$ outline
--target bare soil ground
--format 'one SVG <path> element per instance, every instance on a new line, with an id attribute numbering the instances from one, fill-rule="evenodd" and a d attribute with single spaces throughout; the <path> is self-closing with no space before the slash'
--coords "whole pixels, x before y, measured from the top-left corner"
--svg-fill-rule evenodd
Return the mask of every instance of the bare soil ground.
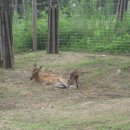
<path id="1" fill-rule="evenodd" d="M 108 55 L 98 54 L 76 53 L 69 52 L 65 53 L 61 53 L 57 55 L 51 55 L 44 52 L 37 52 L 35 53 L 29 53 L 16 55 L 15 60 L 15 66 L 13 70 L 6 70 L 0 69 L 0 130 L 129 130 L 130 128 L 130 56 L 122 56 Z M 60 75 L 67 79 L 68 79 L 71 71 L 76 67 L 80 72 L 80 81 L 83 86 L 78 89 L 59 89 L 52 86 L 43 86 L 42 84 L 38 84 L 33 81 L 28 81 L 31 74 L 31 71 L 35 62 L 40 65 L 43 65 L 43 71 L 46 71 L 50 73 L 55 73 L 56 75 Z"/>

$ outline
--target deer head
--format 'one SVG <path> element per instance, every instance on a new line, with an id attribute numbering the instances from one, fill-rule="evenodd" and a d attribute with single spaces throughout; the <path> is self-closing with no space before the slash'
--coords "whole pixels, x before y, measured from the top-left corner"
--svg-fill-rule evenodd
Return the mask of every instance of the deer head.
<path id="1" fill-rule="evenodd" d="M 38 67 L 37 68 L 37 64 L 35 62 L 34 67 L 32 71 L 32 76 L 31 74 L 30 80 L 35 79 L 36 81 L 39 75 L 39 73 L 42 68 L 42 66 Z"/>

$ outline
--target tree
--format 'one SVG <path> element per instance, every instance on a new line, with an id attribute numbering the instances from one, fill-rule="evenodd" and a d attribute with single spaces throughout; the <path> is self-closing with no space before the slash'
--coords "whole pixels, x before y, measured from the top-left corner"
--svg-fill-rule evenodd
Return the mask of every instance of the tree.
<path id="1" fill-rule="evenodd" d="M 48 23 L 48 47 L 47 49 L 48 53 L 58 53 L 59 51 L 58 35 L 58 1 L 56 0 L 50 0 L 49 6 L 49 10 Z"/>
<path id="2" fill-rule="evenodd" d="M 3 66 L 3 56 L 2 56 L 2 37 L 1 36 L 2 34 L 1 34 L 1 30 L 3 30 L 1 29 L 1 21 L 0 21 L 0 67 L 2 67 Z M 0 19 L 1 20 L 1 19 Z"/>
<path id="3" fill-rule="evenodd" d="M 6 68 L 12 68 L 14 63 L 13 48 L 13 42 L 12 27 L 13 11 L 13 1 L 9 0 L 0 0 L 0 66 Z"/>
<path id="4" fill-rule="evenodd" d="M 37 5 L 36 0 L 32 0 L 32 27 L 33 41 L 33 51 L 36 51 L 37 49 Z"/>
<path id="5" fill-rule="evenodd" d="M 124 14 L 127 10 L 128 6 L 128 0 L 117 0 L 119 1 L 115 0 L 118 2 L 117 5 L 117 16 L 116 16 L 118 21 L 122 21 L 123 19 Z"/>

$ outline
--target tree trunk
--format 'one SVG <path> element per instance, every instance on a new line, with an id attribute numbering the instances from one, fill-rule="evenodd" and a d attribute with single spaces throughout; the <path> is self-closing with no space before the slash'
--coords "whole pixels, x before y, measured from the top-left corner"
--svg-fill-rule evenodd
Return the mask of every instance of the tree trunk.
<path id="1" fill-rule="evenodd" d="M 1 34 L 2 30 L 1 26 L 2 28 L 1 23 L 1 18 L 0 21 L 0 67 L 3 67 L 3 57 L 2 53 L 3 55 L 2 51 L 3 53 L 2 48 L 2 32 Z"/>
<path id="2" fill-rule="evenodd" d="M 128 4 L 128 0 L 118 0 L 117 9 L 117 16 L 116 16 L 118 21 L 122 21 L 123 19 L 123 17 L 126 10 L 127 12 Z"/>
<path id="3" fill-rule="evenodd" d="M 0 66 L 4 67 L 5 68 L 12 68 L 14 63 L 13 48 L 13 43 L 12 28 L 13 11 L 13 2 L 10 0 L 0 0 L 0 6 L 1 4 L 0 13 Z"/>
<path id="4" fill-rule="evenodd" d="M 58 35 L 58 1 L 56 0 L 50 0 L 49 10 L 48 23 L 48 44 L 47 49 L 48 53 L 58 53 L 59 51 Z"/>
<path id="5" fill-rule="evenodd" d="M 32 0 L 32 28 L 33 42 L 33 51 L 36 51 L 37 49 L 37 5 L 36 0 Z"/>

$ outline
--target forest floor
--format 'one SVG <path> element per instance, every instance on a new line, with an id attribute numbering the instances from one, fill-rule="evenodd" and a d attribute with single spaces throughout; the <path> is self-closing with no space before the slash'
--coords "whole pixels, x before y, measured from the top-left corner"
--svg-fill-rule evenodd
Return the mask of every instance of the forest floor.
<path id="1" fill-rule="evenodd" d="M 14 69 L 10 70 L 6 70 L 0 69 L 0 130 L 129 130 L 130 128 L 130 56 L 95 54 L 64 52 L 55 55 L 47 54 L 44 52 L 36 52 L 34 53 L 17 54 L 15 57 L 15 64 Z M 71 89 L 60 89 L 50 86 L 46 86 L 34 82 L 29 80 L 34 63 L 36 63 L 43 66 L 43 71 L 47 71 L 51 73 L 54 73 L 68 79 L 71 71 L 76 67 L 80 72 L 80 80 L 82 87 L 78 89 L 73 88 Z"/>

